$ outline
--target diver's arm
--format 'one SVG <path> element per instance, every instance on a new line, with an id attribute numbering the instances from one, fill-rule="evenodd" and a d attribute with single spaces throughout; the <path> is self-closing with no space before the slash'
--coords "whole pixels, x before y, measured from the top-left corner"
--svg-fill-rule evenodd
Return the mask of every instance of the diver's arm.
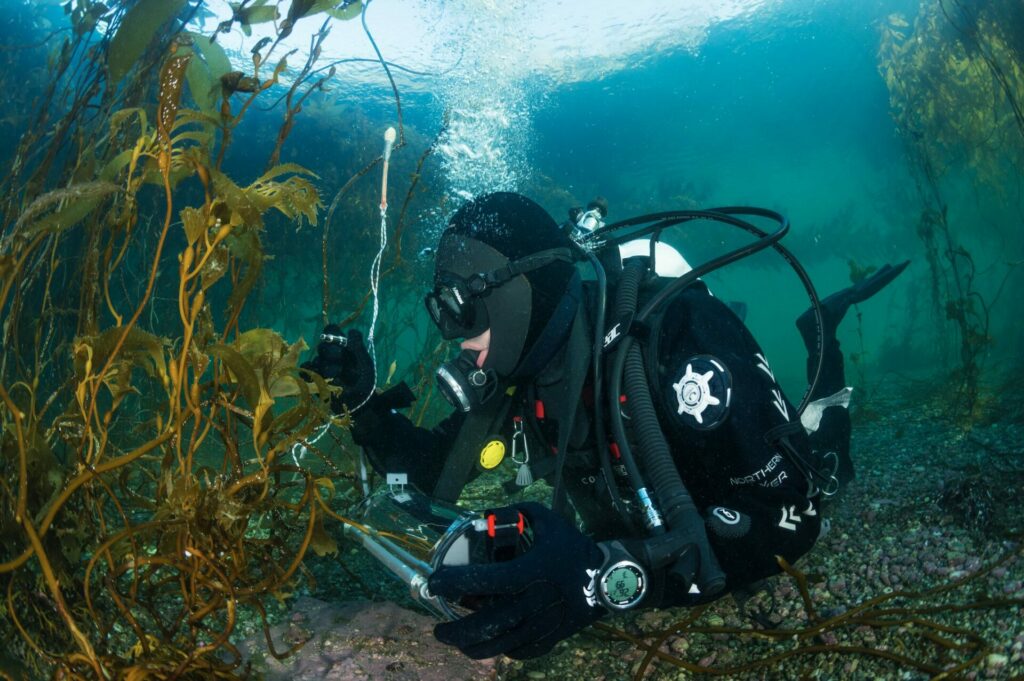
<path id="1" fill-rule="evenodd" d="M 364 448 L 373 467 L 379 474 L 396 473 L 407 473 L 410 484 L 427 493 L 433 489 L 465 417 L 461 412 L 457 412 L 443 420 L 433 429 L 417 427 L 404 415 L 385 405 L 375 404 L 376 399 L 372 399 L 364 408 L 354 415 L 351 431 L 354 441 Z"/>
<path id="2" fill-rule="evenodd" d="M 774 492 L 769 494 L 737 493 L 723 499 L 721 505 L 708 507 L 704 512 L 709 542 L 727 579 L 726 588 L 715 597 L 721 596 L 743 586 L 782 572 L 777 556 L 792 564 L 812 547 L 820 533 L 821 521 L 817 502 L 797 493 Z M 685 585 L 676 583 L 670 578 L 664 578 L 658 598 L 648 606 L 666 607 L 701 603 L 702 599 L 689 593 Z"/>
<path id="3" fill-rule="evenodd" d="M 378 473 L 407 473 L 411 484 L 424 491 L 432 490 L 463 420 L 462 415 L 453 415 L 431 430 L 417 427 L 396 410 L 411 406 L 416 397 L 404 382 L 382 392 L 375 392 L 375 374 L 373 360 L 363 342 L 362 334 L 354 328 L 343 333 L 338 325 L 329 324 L 324 329 L 314 357 L 301 365 L 300 370 L 317 373 L 331 385 L 341 388 L 340 394 L 331 395 L 330 404 L 333 413 L 351 415 L 353 439 L 366 450 L 371 464 Z"/>
<path id="4" fill-rule="evenodd" d="M 725 587 L 715 593 L 702 593 L 692 585 L 701 582 L 699 571 L 691 581 L 674 572 L 675 559 L 670 559 L 661 551 L 669 535 L 648 538 L 624 537 L 617 540 L 600 542 L 602 546 L 618 546 L 620 555 L 614 560 L 629 559 L 642 567 L 649 582 L 646 596 L 637 604 L 642 608 L 659 607 L 692 606 L 715 600 L 741 587 L 782 572 L 779 556 L 791 565 L 810 549 L 820 534 L 821 521 L 817 499 L 809 499 L 797 488 L 773 489 L 757 487 L 735 492 L 722 497 L 720 502 L 700 509 L 706 535 L 705 549 L 712 551 L 718 566 L 725 575 Z M 697 545 L 692 543 L 675 556 L 692 565 L 698 561 L 687 561 L 686 552 L 697 550 Z"/>

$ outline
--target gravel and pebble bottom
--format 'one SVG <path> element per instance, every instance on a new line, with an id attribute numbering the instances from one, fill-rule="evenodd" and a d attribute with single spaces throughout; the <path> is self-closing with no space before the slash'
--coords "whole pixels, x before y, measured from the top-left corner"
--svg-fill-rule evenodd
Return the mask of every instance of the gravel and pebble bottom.
<path id="1" fill-rule="evenodd" d="M 833 626 L 814 636 L 773 640 L 750 634 L 678 632 L 666 637 L 660 651 L 710 671 L 733 668 L 804 646 L 855 646 L 910 657 L 941 668 L 980 655 L 979 662 L 951 679 L 1024 679 L 1024 607 L 1019 603 L 954 610 L 957 605 L 1024 598 L 1024 551 L 1006 532 L 1024 526 L 1024 505 L 995 493 L 974 503 L 949 504 L 950 492 L 969 475 L 991 476 L 993 489 L 1019 481 L 1024 467 L 1024 420 L 1021 407 L 1002 414 L 999 423 L 975 426 L 969 433 L 952 425 L 939 410 L 899 408 L 892 403 L 868 423 L 854 414 L 854 451 L 859 478 L 824 510 L 832 529 L 796 567 L 808 576 L 808 590 L 820 621 L 839 617 L 874 598 L 904 591 L 920 592 L 963 579 L 962 585 L 925 598 L 892 598 L 876 608 L 934 607 L 920 617 L 931 622 L 972 632 L 987 644 L 983 650 L 949 652 L 923 636 L 924 625 Z M 424 615 L 381 602 L 327 604 L 307 598 L 292 605 L 291 621 L 277 625 L 278 636 L 312 636 L 311 644 L 284 666 L 270 659 L 254 667 L 271 679 L 492 679 L 499 681 L 571 678 L 604 681 L 633 678 L 646 652 L 595 627 L 559 644 L 547 657 L 521 662 L 504 658 L 476 664 L 437 644 L 430 634 L 433 621 Z M 725 597 L 708 608 L 693 626 L 718 628 L 806 630 L 810 623 L 794 578 L 784 575 L 773 578 L 740 608 L 732 597 Z M 726 676 L 737 679 L 928 679 L 934 675 L 861 653 L 823 652 L 797 655 L 770 666 Z M 652 610 L 605 619 L 606 624 L 650 642 L 688 616 L 686 609 Z M 644 679 L 686 679 L 710 676 L 657 660 L 648 666 Z M 967 643 L 961 634 L 929 630 L 950 642 Z M 1009 555 L 1009 559 L 977 579 L 970 577 Z"/>

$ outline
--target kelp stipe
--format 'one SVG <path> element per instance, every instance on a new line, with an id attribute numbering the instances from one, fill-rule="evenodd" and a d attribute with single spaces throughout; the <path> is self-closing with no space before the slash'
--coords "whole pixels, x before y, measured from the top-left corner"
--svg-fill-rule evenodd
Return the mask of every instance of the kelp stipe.
<path id="1" fill-rule="evenodd" d="M 990 311 L 997 296 L 987 300 L 978 289 L 976 264 L 950 223 L 942 179 L 958 160 L 971 172 L 976 183 L 998 193 L 1007 165 L 1019 167 L 1024 158 L 1024 98 L 1024 55 L 1020 50 L 1020 3 L 1004 0 L 980 5 L 953 0 L 922 3 L 913 27 L 899 15 L 892 15 L 881 29 L 879 69 L 889 90 L 892 115 L 902 138 L 921 204 L 916 232 L 923 245 L 930 272 L 932 300 L 941 339 L 945 322 L 952 323 L 957 333 L 959 366 L 951 378 L 957 389 L 947 393 L 949 412 L 968 428 L 983 416 L 986 399 L 982 389 L 983 360 L 990 345 Z M 1010 263 L 1002 279 L 1003 283 L 1017 264 Z"/>
<path id="2" fill-rule="evenodd" d="M 923 673 L 934 679 L 970 678 L 965 675 L 978 671 L 995 647 L 977 632 L 948 622 L 959 613 L 972 611 L 991 612 L 1021 607 L 1024 599 L 988 595 L 979 581 L 1021 555 L 1018 544 L 988 565 L 968 575 L 922 591 L 890 591 L 835 614 L 820 614 L 808 588 L 808 576 L 779 558 L 780 566 L 794 582 L 808 624 L 798 628 L 772 628 L 753 622 L 748 628 L 705 623 L 710 605 L 692 609 L 673 626 L 642 637 L 602 623 L 594 628 L 632 644 L 646 653 L 632 676 L 637 681 L 648 677 L 655 661 L 707 677 L 760 678 L 765 674 L 790 678 L 810 678 L 823 670 L 828 661 L 858 661 L 863 675 L 881 675 Z M 694 662 L 669 653 L 665 643 L 673 636 L 714 638 L 717 646 L 726 646 L 730 640 L 742 642 L 742 662 L 728 666 L 715 666 L 713 661 Z M 756 643 L 764 643 L 769 650 L 761 657 Z M 782 652 L 777 652 L 783 642 L 787 642 Z"/>

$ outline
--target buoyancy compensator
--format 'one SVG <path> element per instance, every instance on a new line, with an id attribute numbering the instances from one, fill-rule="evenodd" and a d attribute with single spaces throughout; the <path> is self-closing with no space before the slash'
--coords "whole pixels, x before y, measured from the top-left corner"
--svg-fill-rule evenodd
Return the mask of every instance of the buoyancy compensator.
<path id="1" fill-rule="evenodd" d="M 772 246 L 796 272 L 807 291 L 818 326 L 818 346 L 822 344 L 821 307 L 811 281 L 797 259 L 777 242 L 789 231 L 788 219 L 775 211 L 746 207 L 728 207 L 705 211 L 672 211 L 641 216 L 588 230 L 576 230 L 573 236 L 597 273 L 599 309 L 594 342 L 594 393 L 607 395 L 607 405 L 596 405 L 594 418 L 603 475 L 614 505 L 622 513 L 629 505 L 622 500 L 613 473 L 609 448 L 600 445 L 604 432 L 602 423 L 605 406 L 611 419 L 612 437 L 628 475 L 648 538 L 643 544 L 646 564 L 656 569 L 666 568 L 671 575 L 687 584 L 691 594 L 703 601 L 725 588 L 725 577 L 709 545 L 704 522 L 681 477 L 660 424 L 652 398 L 643 353 L 637 341 L 649 321 L 673 295 L 694 283 L 699 277 Z M 757 240 L 698 266 L 666 284 L 640 304 L 639 288 L 651 269 L 649 258 L 629 258 L 624 264 L 618 283 L 611 327 L 605 328 L 606 279 L 600 262 L 608 262 L 609 250 L 648 236 L 652 255 L 664 229 L 704 220 L 731 225 L 757 236 Z M 748 216 L 776 221 L 778 228 L 770 234 L 747 221 Z M 806 407 L 817 380 L 815 375 L 800 402 L 798 413 Z M 607 391 L 601 390 L 604 353 L 610 366 Z M 627 431 L 620 399 L 624 394 L 631 425 Z M 702 387 L 695 378 L 693 386 L 678 386 L 694 392 Z M 816 472 L 798 464 L 809 478 Z M 702 399 L 694 393 L 688 397 Z"/>

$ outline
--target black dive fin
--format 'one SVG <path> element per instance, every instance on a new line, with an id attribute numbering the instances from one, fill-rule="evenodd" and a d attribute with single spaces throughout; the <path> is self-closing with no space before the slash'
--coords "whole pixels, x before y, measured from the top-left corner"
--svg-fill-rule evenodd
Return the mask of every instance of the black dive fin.
<path id="1" fill-rule="evenodd" d="M 899 275 L 908 265 L 910 261 L 908 260 L 895 266 L 887 264 L 858 282 L 829 296 L 821 301 L 823 315 L 825 339 L 834 338 L 836 330 L 846 314 L 850 306 L 864 301 L 875 295 Z M 796 323 L 809 349 L 813 344 L 814 314 L 812 308 L 804 312 L 798 319 Z"/>

